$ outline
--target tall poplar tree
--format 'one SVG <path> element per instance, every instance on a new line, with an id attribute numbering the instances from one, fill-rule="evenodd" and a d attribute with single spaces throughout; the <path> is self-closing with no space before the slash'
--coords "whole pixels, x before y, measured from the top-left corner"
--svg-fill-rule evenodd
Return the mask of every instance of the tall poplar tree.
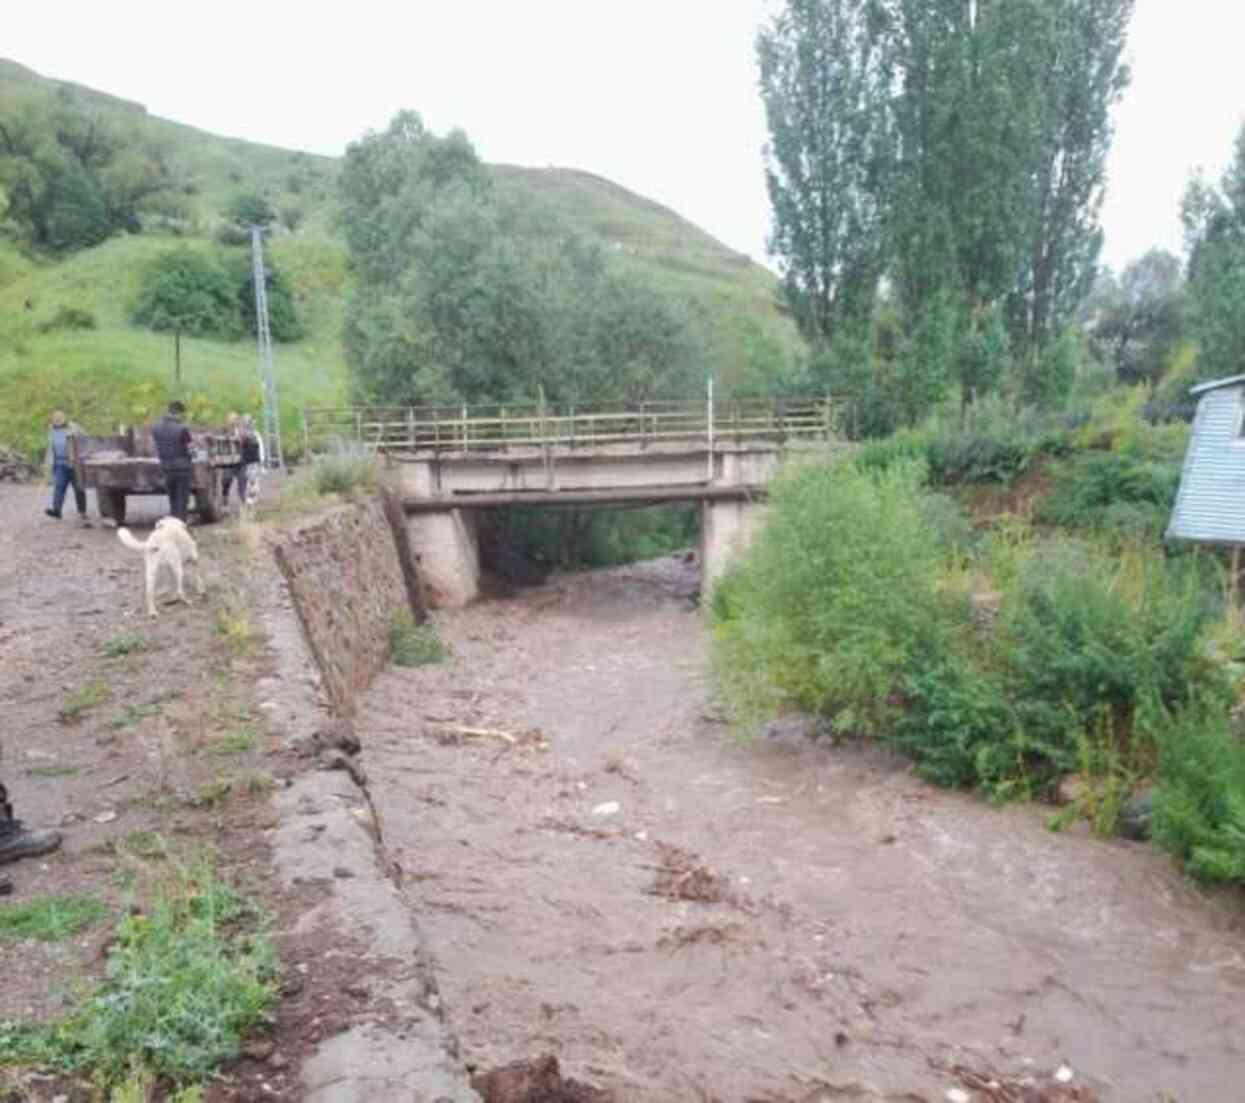
<path id="1" fill-rule="evenodd" d="M 826 341 L 841 327 L 868 320 L 886 259 L 886 217 L 894 153 L 894 123 L 889 107 L 892 77 L 887 64 L 885 14 L 880 4 L 858 0 L 788 0 L 787 6 L 759 36 L 757 45 L 761 90 L 770 136 L 765 152 L 767 184 L 773 212 L 770 248 L 779 263 L 787 300 L 803 333 Z"/>
<path id="2" fill-rule="evenodd" d="M 950 303 L 962 352 L 950 356 L 945 372 L 958 380 L 965 402 L 999 378 L 1001 366 L 1014 360 L 1023 374 L 1045 371 L 1044 345 L 1056 341 L 1090 287 L 1101 242 L 1098 219 L 1111 132 L 1110 111 L 1128 81 L 1121 55 L 1134 0 L 792 0 L 759 39 L 762 90 L 772 135 L 767 152 L 774 223 L 772 249 L 779 260 L 792 305 L 808 332 L 825 332 L 847 302 L 856 316 L 868 314 L 856 297 L 874 293 L 881 270 L 891 277 L 909 339 L 920 346 L 936 315 L 941 333 Z M 1057 398 L 1057 390 L 1024 379 L 1024 392 Z M 1000 340 L 1003 317 L 1012 349 Z M 931 396 L 929 364 L 922 385 Z"/>

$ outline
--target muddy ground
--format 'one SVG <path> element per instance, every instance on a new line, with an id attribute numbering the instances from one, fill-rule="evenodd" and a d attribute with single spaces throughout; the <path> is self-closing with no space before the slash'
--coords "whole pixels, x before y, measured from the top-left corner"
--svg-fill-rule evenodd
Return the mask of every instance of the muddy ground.
<path id="1" fill-rule="evenodd" d="M 697 584 L 694 566 L 673 560 L 557 580 L 512 601 L 487 603 L 437 620 L 454 656 L 445 666 L 384 673 L 364 700 L 359 722 L 374 802 L 437 967 L 442 997 L 469 1066 L 481 1072 L 551 1053 L 565 1074 L 623 1100 L 815 1101 L 844 1098 L 945 1099 L 1219 1100 L 1236 1097 L 1245 1067 L 1245 923 L 1240 896 L 1204 894 L 1147 845 L 1046 830 L 1047 808 L 989 806 L 972 796 L 930 789 L 901 761 L 872 748 L 828 746 L 797 738 L 743 740 L 725 724 L 710 699 L 704 623 L 687 597 Z"/>
<path id="2" fill-rule="evenodd" d="M 358 949 L 347 932 L 304 921 L 338 891 L 332 878 L 277 878 L 271 842 L 281 819 L 275 799 L 319 764 L 287 747 L 293 730 L 307 732 L 325 720 L 314 669 L 278 660 L 273 634 L 298 632 L 274 566 L 257 533 L 231 522 L 193 529 L 205 564 L 206 596 L 187 606 L 163 603 L 154 622 L 143 614 L 142 558 L 121 546 L 113 529 L 45 518 L 46 487 L 0 484 L 0 777 L 10 789 L 18 815 L 35 827 L 60 829 L 65 846 L 53 855 L 0 868 L 15 887 L 0 907 L 63 893 L 93 896 L 108 905 L 105 917 L 78 936 L 63 942 L 0 941 L 0 1018 L 51 1020 L 65 1013 L 102 973 L 114 923 L 170 866 L 206 856 L 271 911 L 284 968 L 281 1000 L 270 1027 L 257 1033 L 209 1093 L 209 1100 L 304 1100 L 300 1065 L 326 1040 L 355 1025 L 390 1017 L 373 988 L 380 965 Z M 0 1098 L 26 1101 L 87 1097 L 68 1083 L 0 1070 Z M 141 539 L 164 510 L 162 499 L 132 499 L 131 526 Z M 342 875 L 363 875 L 373 860 L 369 846 L 355 868 L 340 868 Z M 269 479 L 267 510 L 274 508 L 282 479 Z M 314 819 L 298 814 L 306 830 Z"/>

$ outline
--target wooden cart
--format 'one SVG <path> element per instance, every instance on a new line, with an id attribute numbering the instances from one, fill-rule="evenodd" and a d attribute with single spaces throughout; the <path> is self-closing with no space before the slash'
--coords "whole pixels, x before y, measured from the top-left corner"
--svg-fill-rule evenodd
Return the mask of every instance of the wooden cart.
<path id="1" fill-rule="evenodd" d="M 72 458 L 81 486 L 95 489 L 100 514 L 119 525 L 125 522 L 127 501 L 130 495 L 168 494 L 151 431 L 131 428 L 120 434 L 105 436 L 74 435 L 70 438 Z M 193 448 L 192 480 L 193 506 L 202 522 L 216 522 L 224 513 L 223 470 L 241 463 L 240 443 L 233 436 L 192 428 Z"/>

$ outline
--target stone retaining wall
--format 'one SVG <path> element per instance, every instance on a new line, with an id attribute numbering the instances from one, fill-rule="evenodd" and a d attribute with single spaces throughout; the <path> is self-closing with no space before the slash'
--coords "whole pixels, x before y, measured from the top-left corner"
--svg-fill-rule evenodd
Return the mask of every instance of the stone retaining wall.
<path id="1" fill-rule="evenodd" d="M 411 593 L 406 579 L 416 579 L 414 563 L 404 572 L 396 540 L 379 499 L 365 504 L 339 507 L 308 522 L 283 532 L 274 548 L 275 558 L 285 578 L 306 639 L 319 668 L 332 705 L 339 715 L 351 716 L 355 695 L 365 689 L 386 663 L 387 634 L 394 617 L 406 609 L 415 615 L 419 595 Z"/>

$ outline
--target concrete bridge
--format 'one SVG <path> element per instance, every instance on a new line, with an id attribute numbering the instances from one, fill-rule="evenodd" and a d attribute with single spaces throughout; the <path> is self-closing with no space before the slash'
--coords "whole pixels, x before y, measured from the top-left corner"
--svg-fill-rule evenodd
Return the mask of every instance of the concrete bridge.
<path id="1" fill-rule="evenodd" d="M 304 415 L 304 446 L 312 454 L 339 440 L 360 442 L 386 455 L 398 475 L 413 544 L 427 585 L 439 605 L 458 606 L 478 596 L 480 574 L 478 510 L 511 505 L 566 506 L 633 505 L 688 501 L 701 503 L 701 562 L 705 592 L 754 533 L 769 482 L 786 451 L 824 452 L 842 442 L 843 403 L 833 398 L 717 401 L 640 402 L 626 408 L 529 406 L 307 409 Z"/>

